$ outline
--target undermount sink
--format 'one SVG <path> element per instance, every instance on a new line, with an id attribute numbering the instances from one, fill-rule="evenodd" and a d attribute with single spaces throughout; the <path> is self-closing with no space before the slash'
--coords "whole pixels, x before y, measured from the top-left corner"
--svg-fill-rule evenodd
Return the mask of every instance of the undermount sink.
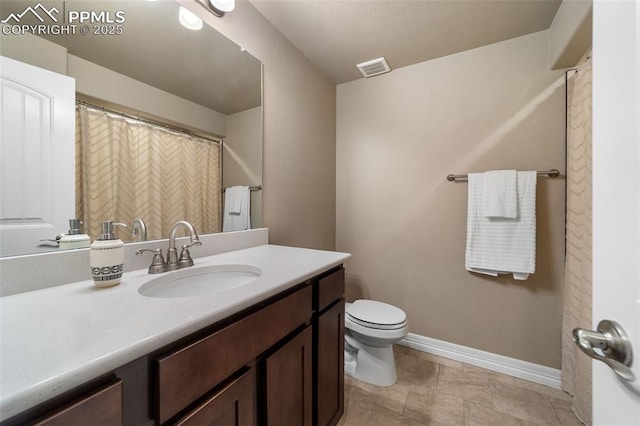
<path id="1" fill-rule="evenodd" d="M 253 282 L 262 275 L 262 269 L 252 265 L 234 264 L 216 265 L 184 268 L 176 271 L 168 272 L 149 281 L 140 287 L 138 291 L 142 296 L 157 298 L 174 298 L 213 295 L 226 290 L 235 289 Z"/>

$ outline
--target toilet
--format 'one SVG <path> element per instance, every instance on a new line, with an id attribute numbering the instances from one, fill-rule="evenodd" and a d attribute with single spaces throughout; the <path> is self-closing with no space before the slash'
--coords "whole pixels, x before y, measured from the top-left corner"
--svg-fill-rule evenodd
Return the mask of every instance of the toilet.
<path id="1" fill-rule="evenodd" d="M 406 336 L 408 332 L 408 325 L 406 315 L 402 310 L 392 305 L 372 300 L 357 300 L 352 303 L 346 303 L 345 308 L 345 372 L 358 379 L 368 383 L 380 386 L 392 386 L 397 380 L 396 368 L 392 345 Z"/>

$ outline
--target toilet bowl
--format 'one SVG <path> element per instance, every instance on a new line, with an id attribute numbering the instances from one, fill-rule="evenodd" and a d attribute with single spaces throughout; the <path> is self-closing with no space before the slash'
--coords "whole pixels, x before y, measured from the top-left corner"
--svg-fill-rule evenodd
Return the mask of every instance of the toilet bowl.
<path id="1" fill-rule="evenodd" d="M 408 332 L 408 327 L 406 315 L 402 310 L 392 305 L 372 300 L 358 300 L 345 304 L 345 373 L 365 382 L 381 386 L 392 386 L 397 380 L 397 376 L 394 355 L 392 345 L 406 336 Z"/>

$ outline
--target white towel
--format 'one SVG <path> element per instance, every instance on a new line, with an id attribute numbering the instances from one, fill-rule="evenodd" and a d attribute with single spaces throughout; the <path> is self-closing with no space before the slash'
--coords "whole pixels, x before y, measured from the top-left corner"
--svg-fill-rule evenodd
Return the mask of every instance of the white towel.
<path id="1" fill-rule="evenodd" d="M 244 187 L 236 186 L 227 189 L 225 197 L 225 202 L 229 202 L 229 214 L 234 214 L 239 215 L 241 212 L 242 203 L 244 196 Z"/>
<path id="2" fill-rule="evenodd" d="M 513 273 L 515 279 L 520 280 L 528 279 L 528 274 L 535 272 L 536 242 L 536 171 L 517 172 L 517 215 L 515 219 L 501 218 L 487 218 L 482 216 L 481 211 L 483 205 L 484 177 L 482 173 L 469 173 L 466 253 L 465 258 L 465 268 L 470 271 L 495 276 L 500 273 Z"/>
<path id="3" fill-rule="evenodd" d="M 494 171 L 489 171 L 484 173 L 483 204 L 483 217 L 499 217 L 516 219 L 517 213 L 517 196 L 516 179 L 517 175 L 515 170 L 498 170 Z"/>
<path id="4" fill-rule="evenodd" d="M 223 232 L 236 231 L 251 229 L 250 220 L 250 191 L 248 186 L 235 186 L 225 189 L 225 198 L 223 218 Z"/>

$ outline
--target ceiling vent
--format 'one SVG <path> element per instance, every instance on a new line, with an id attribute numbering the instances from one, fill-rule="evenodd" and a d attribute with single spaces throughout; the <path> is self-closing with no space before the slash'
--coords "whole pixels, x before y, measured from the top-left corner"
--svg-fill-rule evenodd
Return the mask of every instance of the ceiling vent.
<path id="1" fill-rule="evenodd" d="M 363 63 L 357 64 L 358 69 L 359 69 L 365 78 L 371 77 L 391 71 L 391 70 L 384 57 L 383 57 L 369 61 Z"/>

